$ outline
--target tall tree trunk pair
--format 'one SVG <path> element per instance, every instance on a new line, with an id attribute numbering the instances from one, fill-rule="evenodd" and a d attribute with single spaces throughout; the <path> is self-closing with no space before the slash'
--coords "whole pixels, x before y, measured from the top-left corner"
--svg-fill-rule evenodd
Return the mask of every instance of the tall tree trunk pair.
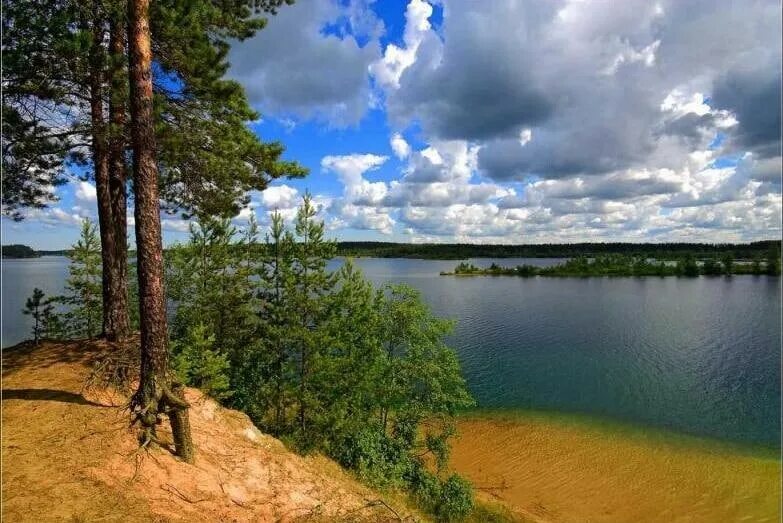
<path id="1" fill-rule="evenodd" d="M 126 184 L 124 153 L 124 143 L 121 132 L 125 119 L 121 80 L 116 64 L 116 54 L 122 55 L 124 48 L 124 36 L 118 24 L 112 24 L 110 38 L 110 49 L 112 57 L 112 65 L 107 75 L 103 43 L 105 38 L 104 19 L 99 2 L 95 1 L 92 6 L 92 39 L 89 80 L 90 90 L 90 109 L 92 129 L 92 149 L 97 198 L 98 218 L 101 242 L 103 315 L 102 320 L 102 335 L 111 341 L 126 338 L 130 331 L 127 298 L 127 277 Z M 103 98 L 105 80 L 109 83 L 111 95 L 109 108 L 111 128 L 105 123 Z"/>
<path id="2" fill-rule="evenodd" d="M 128 40 L 131 134 L 133 150 L 133 166 L 135 205 L 135 225 L 138 267 L 141 344 L 141 369 L 139 387 L 132 401 L 132 406 L 142 427 L 141 441 L 144 446 L 155 439 L 155 429 L 159 416 L 167 412 L 170 420 L 177 454 L 187 462 L 193 462 L 194 456 L 187 411 L 188 406 L 178 386 L 171 387 L 168 364 L 166 307 L 163 276 L 164 271 L 158 188 L 158 172 L 156 160 L 153 114 L 153 97 L 151 67 L 152 56 L 149 20 L 149 0 L 128 0 Z"/>

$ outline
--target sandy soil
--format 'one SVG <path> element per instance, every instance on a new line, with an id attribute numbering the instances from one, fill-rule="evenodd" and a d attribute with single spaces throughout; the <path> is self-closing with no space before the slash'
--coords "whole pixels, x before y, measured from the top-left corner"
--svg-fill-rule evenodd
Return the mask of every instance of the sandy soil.
<path id="1" fill-rule="evenodd" d="M 97 342 L 75 342 L 62 344 L 46 343 L 37 348 L 23 347 L 4 351 L 2 389 L 2 520 L 11 522 L 82 521 L 186 521 L 190 522 L 299 521 L 398 521 L 389 509 L 378 502 L 380 496 L 355 481 L 334 463 L 320 456 L 302 457 L 289 452 L 279 441 L 258 431 L 244 414 L 224 409 L 197 391 L 188 389 L 185 396 L 191 404 L 190 417 L 197 454 L 195 466 L 182 463 L 163 447 L 139 451 L 135 431 L 129 428 L 128 413 L 122 407 L 123 399 L 106 391 L 81 392 L 91 361 L 110 348 Z M 393 508 L 404 517 L 412 512 L 405 506 Z M 161 438 L 170 441 L 170 435 L 162 429 Z"/>
<path id="2" fill-rule="evenodd" d="M 532 413 L 509 416 L 467 416 L 459 420 L 457 437 L 452 450 L 451 467 L 471 480 L 484 495 L 505 501 L 522 519 L 545 522 L 780 522 L 781 462 L 774 452 L 750 451 L 712 441 L 609 424 L 598 424 Z"/>

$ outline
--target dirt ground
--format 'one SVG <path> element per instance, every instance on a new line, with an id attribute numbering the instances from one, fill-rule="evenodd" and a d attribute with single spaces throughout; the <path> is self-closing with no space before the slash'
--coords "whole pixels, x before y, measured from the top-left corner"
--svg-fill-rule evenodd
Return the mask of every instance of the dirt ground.
<path id="1" fill-rule="evenodd" d="M 121 396 L 105 391 L 82 391 L 91 362 L 113 348 L 100 342 L 46 343 L 36 348 L 24 346 L 3 350 L 2 403 L 2 520 L 10 522 L 185 521 L 191 522 L 298 521 L 400 521 L 392 510 L 404 518 L 412 513 L 406 506 L 387 507 L 380 496 L 352 479 L 337 464 L 320 456 L 301 457 L 287 450 L 279 441 L 258 431 L 244 414 L 221 407 L 195 390 L 186 391 L 196 452 L 196 465 L 184 464 L 163 447 L 140 450 Z M 170 434 L 163 428 L 160 438 L 170 441 Z"/>

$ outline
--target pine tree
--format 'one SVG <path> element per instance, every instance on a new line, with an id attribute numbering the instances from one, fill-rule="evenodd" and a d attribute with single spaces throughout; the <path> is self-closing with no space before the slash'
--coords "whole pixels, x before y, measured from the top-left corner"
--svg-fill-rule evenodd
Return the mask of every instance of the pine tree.
<path id="1" fill-rule="evenodd" d="M 63 316 L 64 326 L 71 337 L 82 337 L 93 338 L 100 334 L 102 310 L 102 276 L 100 242 L 98 238 L 96 225 L 90 219 L 83 219 L 80 237 L 73 246 L 68 256 L 70 260 L 69 273 L 65 286 L 66 294 L 55 299 L 65 305 L 67 309 Z"/>
<path id="2" fill-rule="evenodd" d="M 187 410 L 188 405 L 172 382 L 169 370 L 167 338 L 166 298 L 164 292 L 164 272 L 158 188 L 158 181 L 153 114 L 152 65 L 152 46 L 149 24 L 149 0 L 128 0 L 128 41 L 131 131 L 133 150 L 133 184 L 135 200 L 135 225 L 138 266 L 137 270 L 140 301 L 141 361 L 139 385 L 131 403 L 136 419 L 143 426 L 140 440 L 143 446 L 155 440 L 155 431 L 159 415 L 168 412 L 177 454 L 186 462 L 193 462 L 194 454 Z"/>
<path id="3" fill-rule="evenodd" d="M 35 345 L 39 344 L 40 339 L 48 333 L 52 327 L 52 318 L 54 307 L 51 300 L 44 300 L 45 295 L 43 291 L 36 287 L 31 296 L 27 298 L 23 314 L 33 317 L 33 325 L 32 329 L 33 341 Z"/>
<path id="4" fill-rule="evenodd" d="M 256 419 L 274 434 L 281 435 L 289 424 L 286 415 L 290 399 L 288 384 L 292 375 L 291 330 L 297 321 L 288 298 L 288 293 L 292 286 L 295 241 L 290 232 L 286 231 L 283 218 L 276 210 L 271 216 L 271 224 L 266 239 L 263 260 L 258 269 L 258 337 L 249 354 L 242 379 L 247 385 L 247 401 Z"/>
<path id="5" fill-rule="evenodd" d="M 322 442 L 339 441 L 346 434 L 363 431 L 376 413 L 378 380 L 382 373 L 384 362 L 384 354 L 379 335 L 383 321 L 380 315 L 382 294 L 376 291 L 351 261 L 347 260 L 337 273 L 338 284 L 328 300 L 329 314 L 326 321 L 328 348 L 320 358 L 313 377 L 313 387 L 317 392 L 318 413 L 314 421 Z"/>
<path id="6" fill-rule="evenodd" d="M 733 274 L 734 270 L 734 257 L 733 253 L 726 253 L 722 258 L 723 269 L 725 274 L 729 276 Z"/>
<path id="7" fill-rule="evenodd" d="M 229 379 L 229 371 L 230 365 L 226 356 L 215 349 L 215 336 L 210 334 L 205 325 L 201 323 L 193 326 L 183 336 L 172 343 L 173 362 L 172 366 L 179 379 L 191 386 L 196 387 L 218 400 L 227 398 L 231 396 Z"/>
<path id="8" fill-rule="evenodd" d="M 124 67 L 126 3 L 115 0 L 37 2 L 33 0 L 4 2 L 4 34 L 3 211 L 21 220 L 21 208 L 46 206 L 49 186 L 63 183 L 62 166 L 69 160 L 92 165 L 98 198 L 98 213 L 103 257 L 104 333 L 109 339 L 123 338 L 129 331 L 127 306 L 126 171 L 125 149 L 129 139 L 126 114 L 128 76 Z M 249 105 L 239 83 L 222 79 L 228 69 L 227 54 L 232 40 L 247 38 L 265 25 L 264 16 L 286 2 L 271 0 L 258 2 L 232 1 L 226 2 L 161 0 L 152 5 L 151 51 L 155 58 L 154 110 L 157 151 L 162 196 L 171 212 L 179 208 L 187 214 L 235 215 L 247 201 L 246 191 L 265 188 L 271 178 L 303 175 L 307 172 L 296 163 L 279 161 L 284 148 L 278 143 L 264 143 L 245 125 L 258 117 Z M 82 154 L 85 144 L 92 150 L 89 157 Z"/>
<path id="9" fill-rule="evenodd" d="M 287 293 L 295 314 L 299 320 L 291 331 L 296 353 L 296 361 L 298 368 L 298 379 L 296 395 L 297 411 L 297 427 L 300 443 L 309 445 L 308 423 L 311 415 L 311 409 L 317 407 L 310 382 L 319 358 L 319 351 L 330 342 L 325 338 L 326 332 L 323 326 L 327 311 L 327 295 L 334 287 L 336 280 L 326 269 L 326 265 L 336 252 L 336 243 L 326 240 L 324 234 L 324 223 L 316 219 L 317 210 L 310 195 L 306 194 L 296 216 L 294 232 L 297 242 L 295 246 L 291 280 Z"/>
<path id="10" fill-rule="evenodd" d="M 179 304 L 172 323 L 172 336 L 179 339 L 198 325 L 203 325 L 209 335 L 214 336 L 216 350 L 234 361 L 250 341 L 249 321 L 253 314 L 251 308 L 253 283 L 248 271 L 247 247 L 235 228 L 228 219 L 205 216 L 192 225 L 189 242 L 170 249 L 167 264 L 167 286 L 170 298 Z"/>
<path id="11" fill-rule="evenodd" d="M 3 114 L 2 135 L 3 139 L 2 198 L 3 213 L 18 220 L 24 217 L 23 210 L 28 207 L 37 208 L 45 207 L 54 199 L 50 194 L 50 187 L 65 184 L 64 165 L 67 160 L 78 161 L 82 159 L 78 147 L 84 145 L 85 129 L 81 120 L 73 118 L 73 114 L 89 114 L 84 90 L 70 89 L 71 79 L 76 72 L 85 72 L 89 38 L 76 25 L 81 10 L 76 2 L 40 2 L 31 0 L 11 1 L 4 0 L 2 5 L 3 15 Z M 79 109 L 75 111 L 62 110 L 71 107 Z"/>
<path id="12" fill-rule="evenodd" d="M 278 142 L 265 143 L 248 127 L 248 123 L 257 120 L 259 116 L 250 106 L 241 84 L 224 78 L 228 69 L 228 52 L 232 42 L 251 37 L 266 24 L 265 13 L 274 13 L 279 6 L 290 1 L 268 0 L 259 2 L 196 0 L 187 1 L 163 0 L 153 4 L 152 29 L 156 62 L 166 80 L 158 87 L 156 113 L 161 115 L 157 129 L 162 183 L 162 196 L 170 212 L 181 211 L 187 216 L 200 215 L 234 216 L 247 201 L 247 191 L 265 189 L 270 180 L 280 177 L 300 177 L 308 172 L 296 163 L 281 160 L 283 146 Z"/>

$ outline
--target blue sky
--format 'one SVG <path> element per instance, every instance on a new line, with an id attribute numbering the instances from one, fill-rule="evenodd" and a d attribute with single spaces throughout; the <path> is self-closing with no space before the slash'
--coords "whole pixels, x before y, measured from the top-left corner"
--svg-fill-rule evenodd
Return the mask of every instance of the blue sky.
<path id="1" fill-rule="evenodd" d="M 775 0 L 739 6 L 727 1 L 688 2 L 533 0 L 483 3 L 460 0 L 425 1 L 313 0 L 282 8 L 261 33 L 231 49 L 229 75 L 242 83 L 262 118 L 251 127 L 262 139 L 283 141 L 287 157 L 310 168 L 308 178 L 277 181 L 263 194 L 251 194 L 251 207 L 235 219 L 240 228 L 252 211 L 263 225 L 274 208 L 290 217 L 305 190 L 314 194 L 331 236 L 341 239 L 416 242 L 527 243 L 585 241 L 748 241 L 781 236 L 780 73 L 780 9 Z M 58 201 L 18 223 L 2 219 L 3 243 L 24 243 L 43 249 L 65 248 L 76 239 L 80 218 L 95 215 L 94 187 L 73 173 L 73 182 L 57 190 Z M 184 240 L 188 224 L 177 217 L 163 216 L 165 242 Z"/>

